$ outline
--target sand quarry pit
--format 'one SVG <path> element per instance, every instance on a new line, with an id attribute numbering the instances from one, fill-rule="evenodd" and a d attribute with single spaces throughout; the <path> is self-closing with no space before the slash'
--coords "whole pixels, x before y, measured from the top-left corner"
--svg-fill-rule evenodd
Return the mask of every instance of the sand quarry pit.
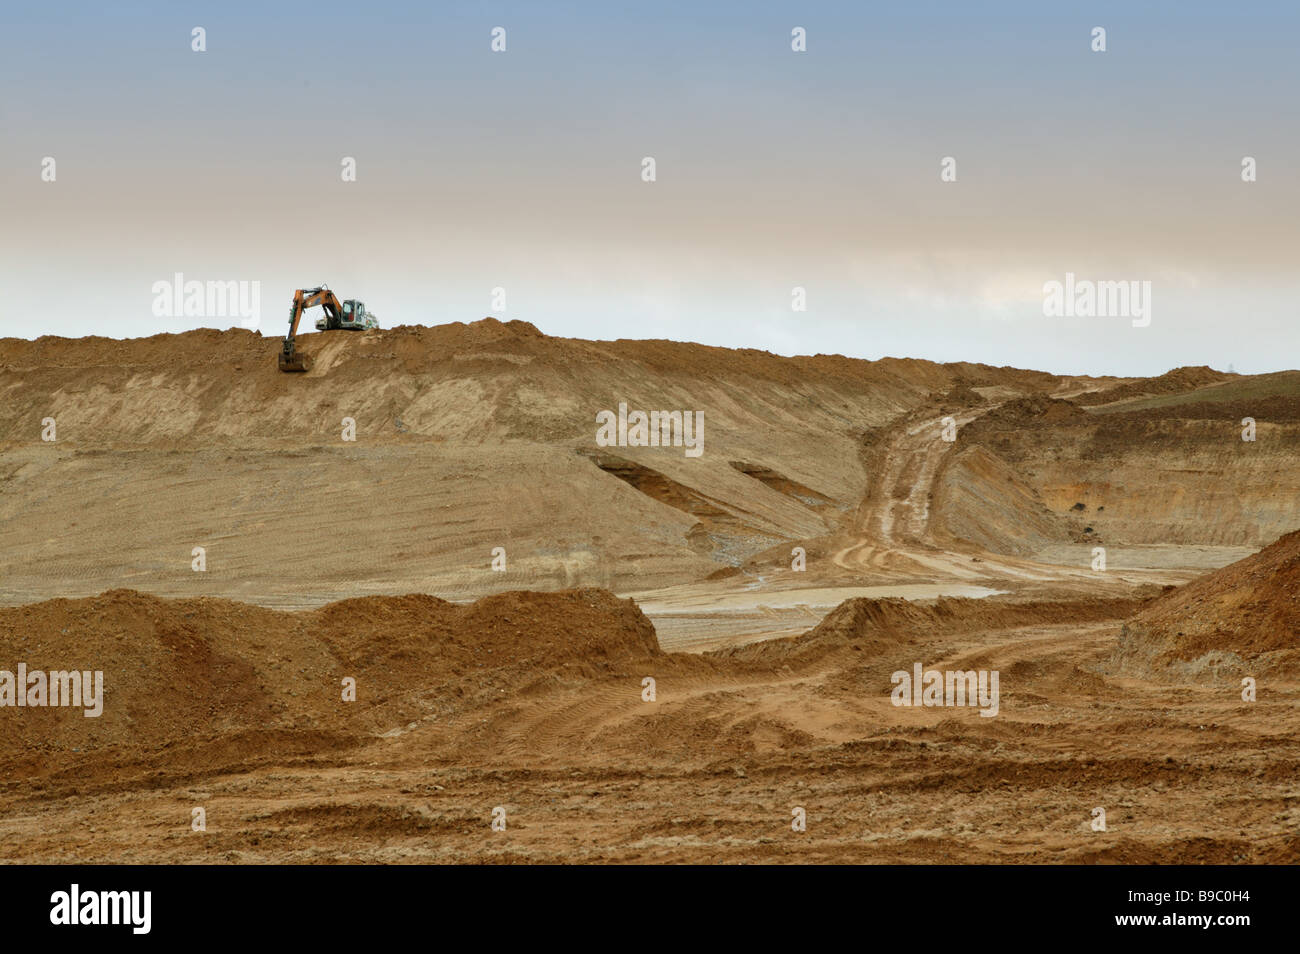
<path id="1" fill-rule="evenodd" d="M 245 331 L 204 331 L 142 339 L 0 339 L 0 859 L 11 862 L 308 863 L 537 862 L 1294 863 L 1300 853 L 1300 576 L 1300 373 L 1240 377 L 1191 367 L 1149 380 L 1069 377 L 981 365 L 774 355 L 662 341 L 592 342 L 548 337 L 524 322 L 485 322 L 305 337 L 321 360 L 304 376 L 277 373 L 276 340 Z M 704 454 L 692 459 L 675 447 L 596 447 L 596 414 L 619 406 L 704 412 Z M 997 690 L 996 714 L 980 695 L 898 686 L 919 667 Z M 55 683 L 66 702 L 73 671 L 103 685 L 95 704 L 49 705 Z M 1258 421 L 1255 442 L 1241 441 L 1241 417 Z"/>

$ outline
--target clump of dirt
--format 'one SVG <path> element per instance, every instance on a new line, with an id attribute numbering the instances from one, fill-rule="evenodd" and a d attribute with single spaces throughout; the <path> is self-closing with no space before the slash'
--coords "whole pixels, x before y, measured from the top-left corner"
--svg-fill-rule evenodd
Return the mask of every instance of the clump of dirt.
<path id="1" fill-rule="evenodd" d="M 1136 397 L 1178 393 L 1194 390 L 1231 379 L 1236 376 L 1217 371 L 1207 366 L 1189 366 L 1177 368 L 1155 378 L 1144 379 L 1119 385 L 1112 388 L 1089 392 L 1074 398 L 1075 403 L 1086 406 L 1098 405 Z"/>
<path id="2" fill-rule="evenodd" d="M 963 427 L 959 433 L 959 440 L 976 441 L 985 436 L 1007 431 L 1018 431 L 1028 428 L 1057 427 L 1091 423 L 1091 416 L 1071 401 L 1056 399 L 1040 394 L 1009 401 L 983 415 L 973 422 Z"/>
<path id="3" fill-rule="evenodd" d="M 1109 665 L 1116 669 L 1200 682 L 1255 672 L 1300 672 L 1300 541 L 1300 529 L 1283 536 L 1258 553 L 1174 589 L 1147 606 L 1124 625 Z"/>
<path id="4" fill-rule="evenodd" d="M 959 379 L 950 390 L 939 399 L 938 404 L 946 411 L 953 411 L 981 406 L 987 403 L 986 397 L 974 390 L 970 382 Z"/>

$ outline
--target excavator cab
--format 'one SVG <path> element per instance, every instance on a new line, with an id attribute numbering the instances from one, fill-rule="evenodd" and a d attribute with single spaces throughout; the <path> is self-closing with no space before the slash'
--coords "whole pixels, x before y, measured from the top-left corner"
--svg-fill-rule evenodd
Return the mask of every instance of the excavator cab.
<path id="1" fill-rule="evenodd" d="M 361 330 L 367 327 L 366 320 L 366 313 L 364 303 L 354 300 L 343 300 L 337 316 L 328 312 L 321 318 L 316 321 L 316 328 L 320 331 L 338 329 Z"/>

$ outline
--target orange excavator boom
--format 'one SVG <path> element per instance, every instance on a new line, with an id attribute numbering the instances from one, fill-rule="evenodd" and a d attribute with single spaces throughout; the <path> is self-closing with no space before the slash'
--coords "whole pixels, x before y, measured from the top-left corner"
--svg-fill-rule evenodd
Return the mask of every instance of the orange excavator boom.
<path id="1" fill-rule="evenodd" d="M 306 372 L 310 366 L 307 356 L 296 351 L 296 337 L 300 320 L 306 310 L 319 304 L 333 320 L 330 324 L 337 324 L 342 314 L 342 306 L 332 291 L 323 285 L 316 288 L 297 290 L 294 295 L 289 318 L 289 330 L 284 340 L 278 361 L 280 370 L 288 372 Z"/>

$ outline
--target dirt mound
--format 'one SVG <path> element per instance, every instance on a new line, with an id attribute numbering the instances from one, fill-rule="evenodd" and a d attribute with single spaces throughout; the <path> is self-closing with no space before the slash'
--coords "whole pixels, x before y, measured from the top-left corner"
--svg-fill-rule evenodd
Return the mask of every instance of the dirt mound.
<path id="1" fill-rule="evenodd" d="M 1128 598 L 1011 602 L 993 599 L 941 598 L 930 604 L 895 598 L 852 598 L 841 603 L 811 630 L 797 637 L 767 641 L 718 651 L 712 656 L 755 661 L 801 657 L 804 661 L 844 647 L 874 655 L 888 654 L 903 646 L 921 642 L 931 636 L 1060 623 L 1080 623 L 1127 617 L 1146 602 L 1146 596 Z"/>
<path id="2" fill-rule="evenodd" d="M 1179 421 L 1192 420 L 1225 421 L 1236 424 L 1248 416 L 1260 422 L 1275 423 L 1300 421 L 1300 396 L 1273 396 L 1261 398 L 1234 398 L 1225 393 L 1222 399 L 1178 403 L 1149 408 L 1136 408 L 1108 415 L 1108 421 L 1114 421 L 1117 427 L 1128 421 Z M 1208 397 L 1218 397 L 1219 387 L 1204 393 Z"/>
<path id="3" fill-rule="evenodd" d="M 1090 416 L 1071 401 L 1057 399 L 1044 395 L 1033 395 L 1004 403 L 985 414 L 959 431 L 959 439 L 975 440 L 986 434 L 1032 428 L 1060 427 L 1089 422 Z"/>
<path id="4" fill-rule="evenodd" d="M 979 406 L 987 403 L 985 396 L 976 391 L 969 381 L 959 380 L 939 401 L 940 406 L 946 411 L 956 411 Z"/>
<path id="5" fill-rule="evenodd" d="M 1217 371 L 1207 366 L 1188 366 L 1174 369 L 1157 377 L 1122 384 L 1112 388 L 1089 392 L 1074 398 L 1075 403 L 1086 406 L 1102 404 L 1138 397 L 1177 393 L 1194 390 L 1232 379 L 1235 375 Z"/>
<path id="6" fill-rule="evenodd" d="M 1117 668 L 1198 681 L 1275 671 L 1300 672 L 1300 538 L 1300 530 L 1286 534 L 1260 552 L 1177 588 L 1150 604 L 1125 624 L 1110 664 Z"/>
<path id="7" fill-rule="evenodd" d="M 376 673 L 409 674 L 414 678 L 429 678 L 461 673 L 468 667 L 557 667 L 571 665 L 594 667 L 650 657 L 661 653 L 653 626 L 631 599 L 620 599 L 601 589 L 579 589 L 551 593 L 509 592 L 487 597 L 470 604 L 454 604 L 431 596 L 369 597 L 339 601 L 308 615 L 319 637 L 342 663 Z"/>
<path id="8" fill-rule="evenodd" d="M 261 742 L 285 749 L 284 731 L 326 733 L 338 744 L 400 726 L 432 696 L 471 705 L 508 683 L 535 679 L 540 671 L 596 675 L 617 664 L 661 655 L 653 626 L 633 603 L 601 590 L 587 589 L 548 593 L 508 592 L 462 606 L 424 595 L 349 599 L 303 613 L 278 612 L 223 599 L 162 599 L 130 590 L 116 590 L 85 599 L 59 599 L 0 610 L 0 670 L 16 673 L 21 662 L 28 672 L 102 672 L 102 715 L 86 718 L 83 706 L 0 707 L 0 761 L 26 763 L 30 771 L 54 755 L 83 761 L 110 749 L 117 758 L 205 740 L 218 746 L 237 738 L 245 756 Z M 343 703 L 343 678 L 356 679 L 356 704 Z"/>

